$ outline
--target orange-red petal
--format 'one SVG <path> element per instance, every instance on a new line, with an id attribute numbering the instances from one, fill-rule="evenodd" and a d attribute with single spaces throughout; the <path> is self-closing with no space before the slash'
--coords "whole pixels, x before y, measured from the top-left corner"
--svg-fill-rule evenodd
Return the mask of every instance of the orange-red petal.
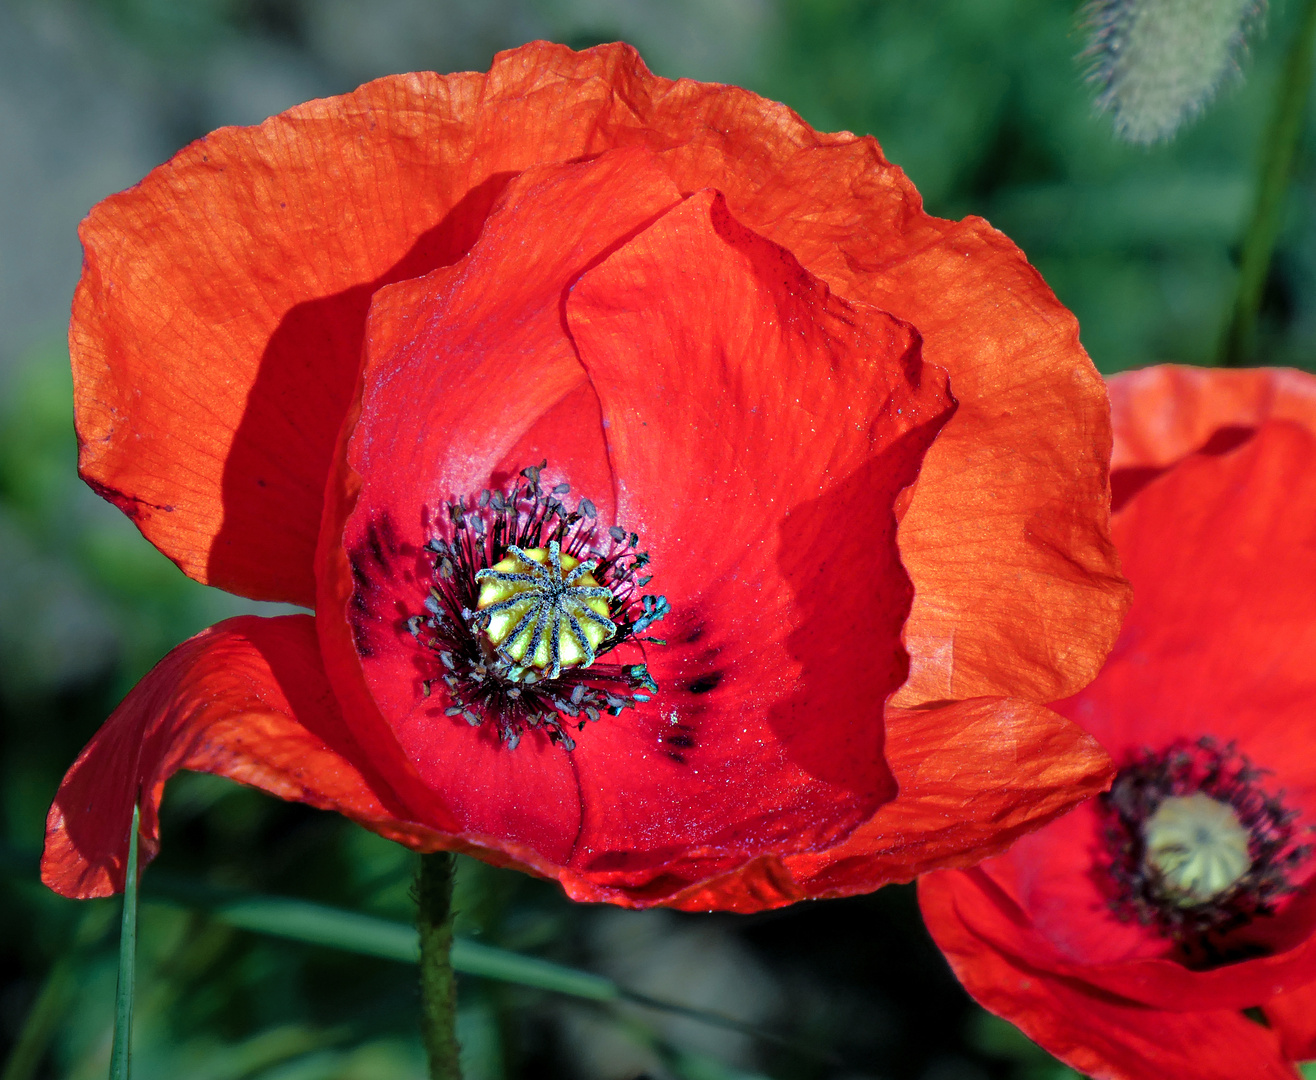
<path id="1" fill-rule="evenodd" d="M 498 184 L 478 186 L 493 170 L 472 176 L 469 94 L 477 77 L 417 75 L 375 82 L 346 97 L 309 102 L 254 128 L 223 128 L 186 148 L 136 186 L 97 205 L 83 225 L 84 273 L 75 295 L 70 333 L 81 472 L 87 481 L 131 516 L 147 537 L 195 578 L 247 596 L 311 604 L 314 598 L 313 557 L 324 487 L 335 439 L 356 379 L 367 307 L 378 286 L 454 261 L 474 239 Z"/>
<path id="2" fill-rule="evenodd" d="M 97 733 L 64 778 L 48 817 L 41 878 L 54 890 L 75 897 L 104 896 L 123 888 L 133 803 L 140 800 L 142 864 L 155 856 L 159 840 L 157 811 L 166 779 L 180 768 L 215 773 L 255 786 L 279 797 L 337 811 L 386 836 L 420 848 L 436 848 L 443 838 L 411 820 L 379 779 L 362 770 L 362 755 L 343 723 L 322 668 L 311 617 L 296 615 L 270 619 L 247 616 L 230 619 L 201 633 L 174 649 L 135 687 Z"/>
<path id="3" fill-rule="evenodd" d="M 1000 901 L 990 880 L 978 870 L 935 872 L 919 880 L 919 900 L 928 928 L 962 983 L 981 1004 L 1019 1026 L 1028 1036 L 1075 1069 L 1102 1080 L 1240 1080 L 1295 1080 L 1297 1075 L 1284 1054 L 1278 1034 L 1236 1010 L 1204 1008 L 1190 1011 L 1165 1011 L 1100 990 L 1077 977 L 1056 974 L 1035 962 L 1050 951 L 1040 936 L 1029 932 L 1027 917 Z M 1001 951 L 991 939 L 1005 934 L 1014 935 L 1018 948 L 1010 952 Z"/>
<path id="4" fill-rule="evenodd" d="M 679 905 L 688 910 L 718 909 L 751 912 L 807 898 L 838 897 L 867 892 L 892 882 L 903 882 L 936 867 L 971 865 L 987 855 L 999 853 L 1021 835 L 1058 817 L 1108 784 L 1112 774 L 1109 758 L 1077 725 L 1038 705 L 1018 700 L 978 699 L 926 710 L 888 709 L 886 752 L 900 792 L 843 843 L 826 851 L 759 860 L 747 870 L 684 892 Z"/>

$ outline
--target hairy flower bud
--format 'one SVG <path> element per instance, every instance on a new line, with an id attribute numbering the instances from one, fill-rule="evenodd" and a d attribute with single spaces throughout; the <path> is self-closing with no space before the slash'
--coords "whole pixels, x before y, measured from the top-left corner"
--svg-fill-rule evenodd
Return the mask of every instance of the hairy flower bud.
<path id="1" fill-rule="evenodd" d="M 1116 132 L 1129 142 L 1147 144 L 1172 137 L 1181 124 L 1202 110 L 1227 74 L 1235 70 L 1248 25 L 1264 6 L 1259 0 L 1089 0 L 1080 17 L 1091 38 L 1082 56 L 1090 61 L 1088 79 L 1098 87 L 1097 107 L 1111 111 Z"/>

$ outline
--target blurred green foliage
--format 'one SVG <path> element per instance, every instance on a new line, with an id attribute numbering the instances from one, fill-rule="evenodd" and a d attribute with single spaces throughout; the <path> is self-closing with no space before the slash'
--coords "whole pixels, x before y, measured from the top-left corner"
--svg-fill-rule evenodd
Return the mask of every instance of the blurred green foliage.
<path id="1" fill-rule="evenodd" d="M 1079 78 L 1073 4 L 1060 0 L 724 0 L 705 4 L 758 36 L 688 49 L 696 8 L 677 0 L 640 7 L 567 0 L 501 0 L 491 24 L 460 0 L 391 0 L 380 9 L 334 0 L 334 16 L 388 41 L 384 18 L 422 18 L 453 27 L 446 53 L 478 68 L 524 24 L 579 45 L 622 32 L 666 75 L 707 74 L 733 55 L 749 87 L 789 103 L 817 127 L 871 133 L 914 180 L 934 214 L 981 214 L 1016 240 L 1081 322 L 1083 340 L 1104 372 L 1164 361 L 1210 363 L 1234 292 L 1238 242 L 1253 198 L 1257 160 L 1293 10 L 1274 2 L 1268 30 L 1210 112 L 1172 143 L 1139 150 L 1117 142 Z M 702 1080 L 883 1076 L 935 1080 L 1056 1080 L 1073 1075 L 1007 1025 L 970 1005 L 922 930 L 911 889 L 742 919 L 620 912 L 569 904 L 554 887 L 465 859 L 458 878 L 459 932 L 499 946 L 601 971 L 638 989 L 731 1013 L 836 1053 L 842 1066 L 679 1023 L 644 1010 L 567 1002 L 527 988 L 463 979 L 460 1030 L 469 1078 L 674 1076 Z M 118 902 L 68 903 L 39 886 L 27 871 L 58 778 L 129 686 L 177 641 L 238 611 L 269 610 L 192 583 L 76 479 L 67 354 L 55 344 L 7 361 L 0 416 L 0 868 L 7 880 L 0 892 L 0 1054 L 20 1049 L 1 1080 L 103 1077 L 109 1062 Z M 402 1080 L 423 1075 L 412 967 L 238 931 L 202 913 L 147 899 L 142 908 L 134 1074 L 142 1080 Z M 302 897 L 395 919 L 411 919 L 412 855 L 338 818 L 278 802 L 216 778 L 186 775 L 170 784 L 159 869 L 224 886 Z M 131 57 L 141 83 L 171 102 L 167 118 L 183 139 L 217 121 L 203 106 L 207 59 L 221 50 L 282 48 L 338 91 L 351 89 L 345 53 L 321 49 L 315 0 L 80 0 L 61 9 Z M 1316 336 L 1316 237 L 1311 140 L 1306 137 L 1261 315 L 1264 361 L 1310 367 Z"/>
<path id="2" fill-rule="evenodd" d="M 783 26 L 763 89 L 795 106 L 814 126 L 876 134 L 887 155 L 911 176 L 932 212 L 946 216 L 982 215 L 1015 240 L 1080 320 L 1082 339 L 1100 369 L 1109 372 L 1161 362 L 1211 364 L 1233 299 L 1237 251 L 1253 198 L 1260 147 L 1296 5 L 1272 4 L 1269 27 L 1244 62 L 1246 78 L 1234 78 L 1202 121 L 1189 125 L 1174 142 L 1141 149 L 1115 140 L 1108 119 L 1096 116 L 1076 58 L 1083 40 L 1075 30 L 1073 5 L 1053 0 L 933 0 L 915 5 L 851 0 L 783 0 Z M 1262 359 L 1267 363 L 1310 367 L 1316 338 L 1316 222 L 1310 196 L 1313 166 L 1310 139 L 1304 143 L 1280 252 L 1265 296 Z"/>

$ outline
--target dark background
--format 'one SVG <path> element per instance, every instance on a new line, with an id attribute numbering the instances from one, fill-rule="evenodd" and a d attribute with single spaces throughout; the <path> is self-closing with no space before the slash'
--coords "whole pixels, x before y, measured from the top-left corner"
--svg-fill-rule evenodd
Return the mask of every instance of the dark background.
<path id="1" fill-rule="evenodd" d="M 1212 363 L 1235 284 L 1237 250 L 1256 185 L 1256 167 L 1294 10 L 1280 1 L 1210 112 L 1172 143 L 1142 150 L 1117 143 L 1082 82 L 1074 5 L 1058 0 L 555 0 L 0 0 L 0 824 L 0 1054 L 41 1023 L 50 1047 L 35 1072 L 10 1069 L 2 1080 L 106 1075 L 116 968 L 117 900 L 72 904 L 40 888 L 33 867 L 46 809 L 63 770 L 126 689 L 174 643 L 230 613 L 270 609 L 192 584 L 76 480 L 64 325 L 79 264 L 76 224 L 93 202 L 132 183 L 186 142 L 221 124 L 250 124 L 307 98 L 347 91 L 370 77 L 414 69 L 484 69 L 494 51 L 541 36 L 580 47 L 619 38 L 633 42 L 658 74 L 736 82 L 791 105 L 816 127 L 874 133 L 939 215 L 981 214 L 1015 239 L 1081 321 L 1084 343 L 1103 372 L 1161 362 Z M 628 911 L 569 904 L 554 886 L 464 860 L 458 884 L 462 934 L 605 973 L 637 990 L 733 1014 L 825 1050 L 831 1061 L 648 1010 L 593 1007 L 515 986 L 463 979 L 461 1025 L 469 1080 L 522 1077 L 863 1078 L 1054 1080 L 1071 1073 L 966 999 L 922 929 L 911 887 L 747 918 Z M 421 1080 L 414 968 L 236 931 L 188 908 L 144 902 L 134 1072 L 138 1080 Z M 162 871 L 409 920 L 412 855 L 333 816 L 275 801 L 222 780 L 183 775 L 165 797 Z M 1316 333 L 1316 229 L 1308 132 L 1262 310 L 1261 361 L 1309 367 Z"/>

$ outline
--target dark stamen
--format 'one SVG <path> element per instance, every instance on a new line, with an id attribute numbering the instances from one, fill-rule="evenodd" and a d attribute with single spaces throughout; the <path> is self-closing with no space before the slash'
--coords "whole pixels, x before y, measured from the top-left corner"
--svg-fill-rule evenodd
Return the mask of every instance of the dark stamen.
<path id="1" fill-rule="evenodd" d="M 1106 858 L 1096 871 L 1114 914 L 1123 921 L 1136 921 L 1153 927 L 1174 943 L 1182 961 L 1192 967 L 1207 968 L 1255 954 L 1256 947 L 1229 936 L 1256 919 L 1274 915 L 1278 900 L 1293 891 L 1293 872 L 1311 853 L 1310 845 L 1297 843 L 1296 813 L 1284 807 L 1282 793 L 1268 793 L 1259 786 L 1265 775 L 1229 744 L 1222 747 L 1207 736 L 1194 743 L 1181 739 L 1159 754 L 1146 750 L 1121 770 L 1110 790 L 1098 801 L 1105 818 Z M 1218 895 L 1199 903 L 1186 902 L 1182 891 L 1176 891 L 1148 852 L 1147 825 L 1167 798 L 1183 799 L 1200 793 L 1228 807 L 1247 834 L 1250 865 L 1245 874 Z"/>
<path id="2" fill-rule="evenodd" d="M 651 561 L 647 552 L 637 551 L 638 536 L 618 526 L 602 529 L 594 503 L 582 498 L 574 512 L 559 502 L 570 486 L 560 482 L 547 494 L 539 485 L 546 462 L 526 468 L 504 491 L 486 491 L 449 502 L 432 522 L 433 534 L 424 546 L 434 563 L 431 587 L 422 602 L 425 614 L 407 619 L 407 629 L 435 664 L 420 686 L 423 698 L 436 691 L 450 699 L 442 714 L 478 727 L 489 721 L 506 747 L 513 750 L 527 729 L 540 731 L 568 751 L 576 746 L 565 725 L 582 728 L 606 712 L 615 716 L 649 699 L 658 689 L 645 664 L 608 664 L 606 656 L 623 643 L 658 643 L 638 635 L 671 610 L 664 597 L 639 594 L 650 579 L 637 573 Z M 485 581 L 513 587 L 512 593 L 478 610 L 480 588 Z M 485 633 L 491 620 L 499 614 L 516 622 L 495 647 Z M 564 667 L 561 641 L 566 633 L 583 659 Z M 511 555 L 521 564 L 514 570 L 492 568 Z M 535 667 L 536 654 L 547 643 L 547 666 Z M 534 549 L 548 549 L 544 564 L 528 557 Z M 606 601 L 608 615 L 595 611 L 588 602 Z M 518 660 L 508 653 L 522 641 L 526 644 Z M 569 556 L 578 564 L 563 572 L 563 556 Z M 596 647 L 600 628 L 605 636 Z"/>

